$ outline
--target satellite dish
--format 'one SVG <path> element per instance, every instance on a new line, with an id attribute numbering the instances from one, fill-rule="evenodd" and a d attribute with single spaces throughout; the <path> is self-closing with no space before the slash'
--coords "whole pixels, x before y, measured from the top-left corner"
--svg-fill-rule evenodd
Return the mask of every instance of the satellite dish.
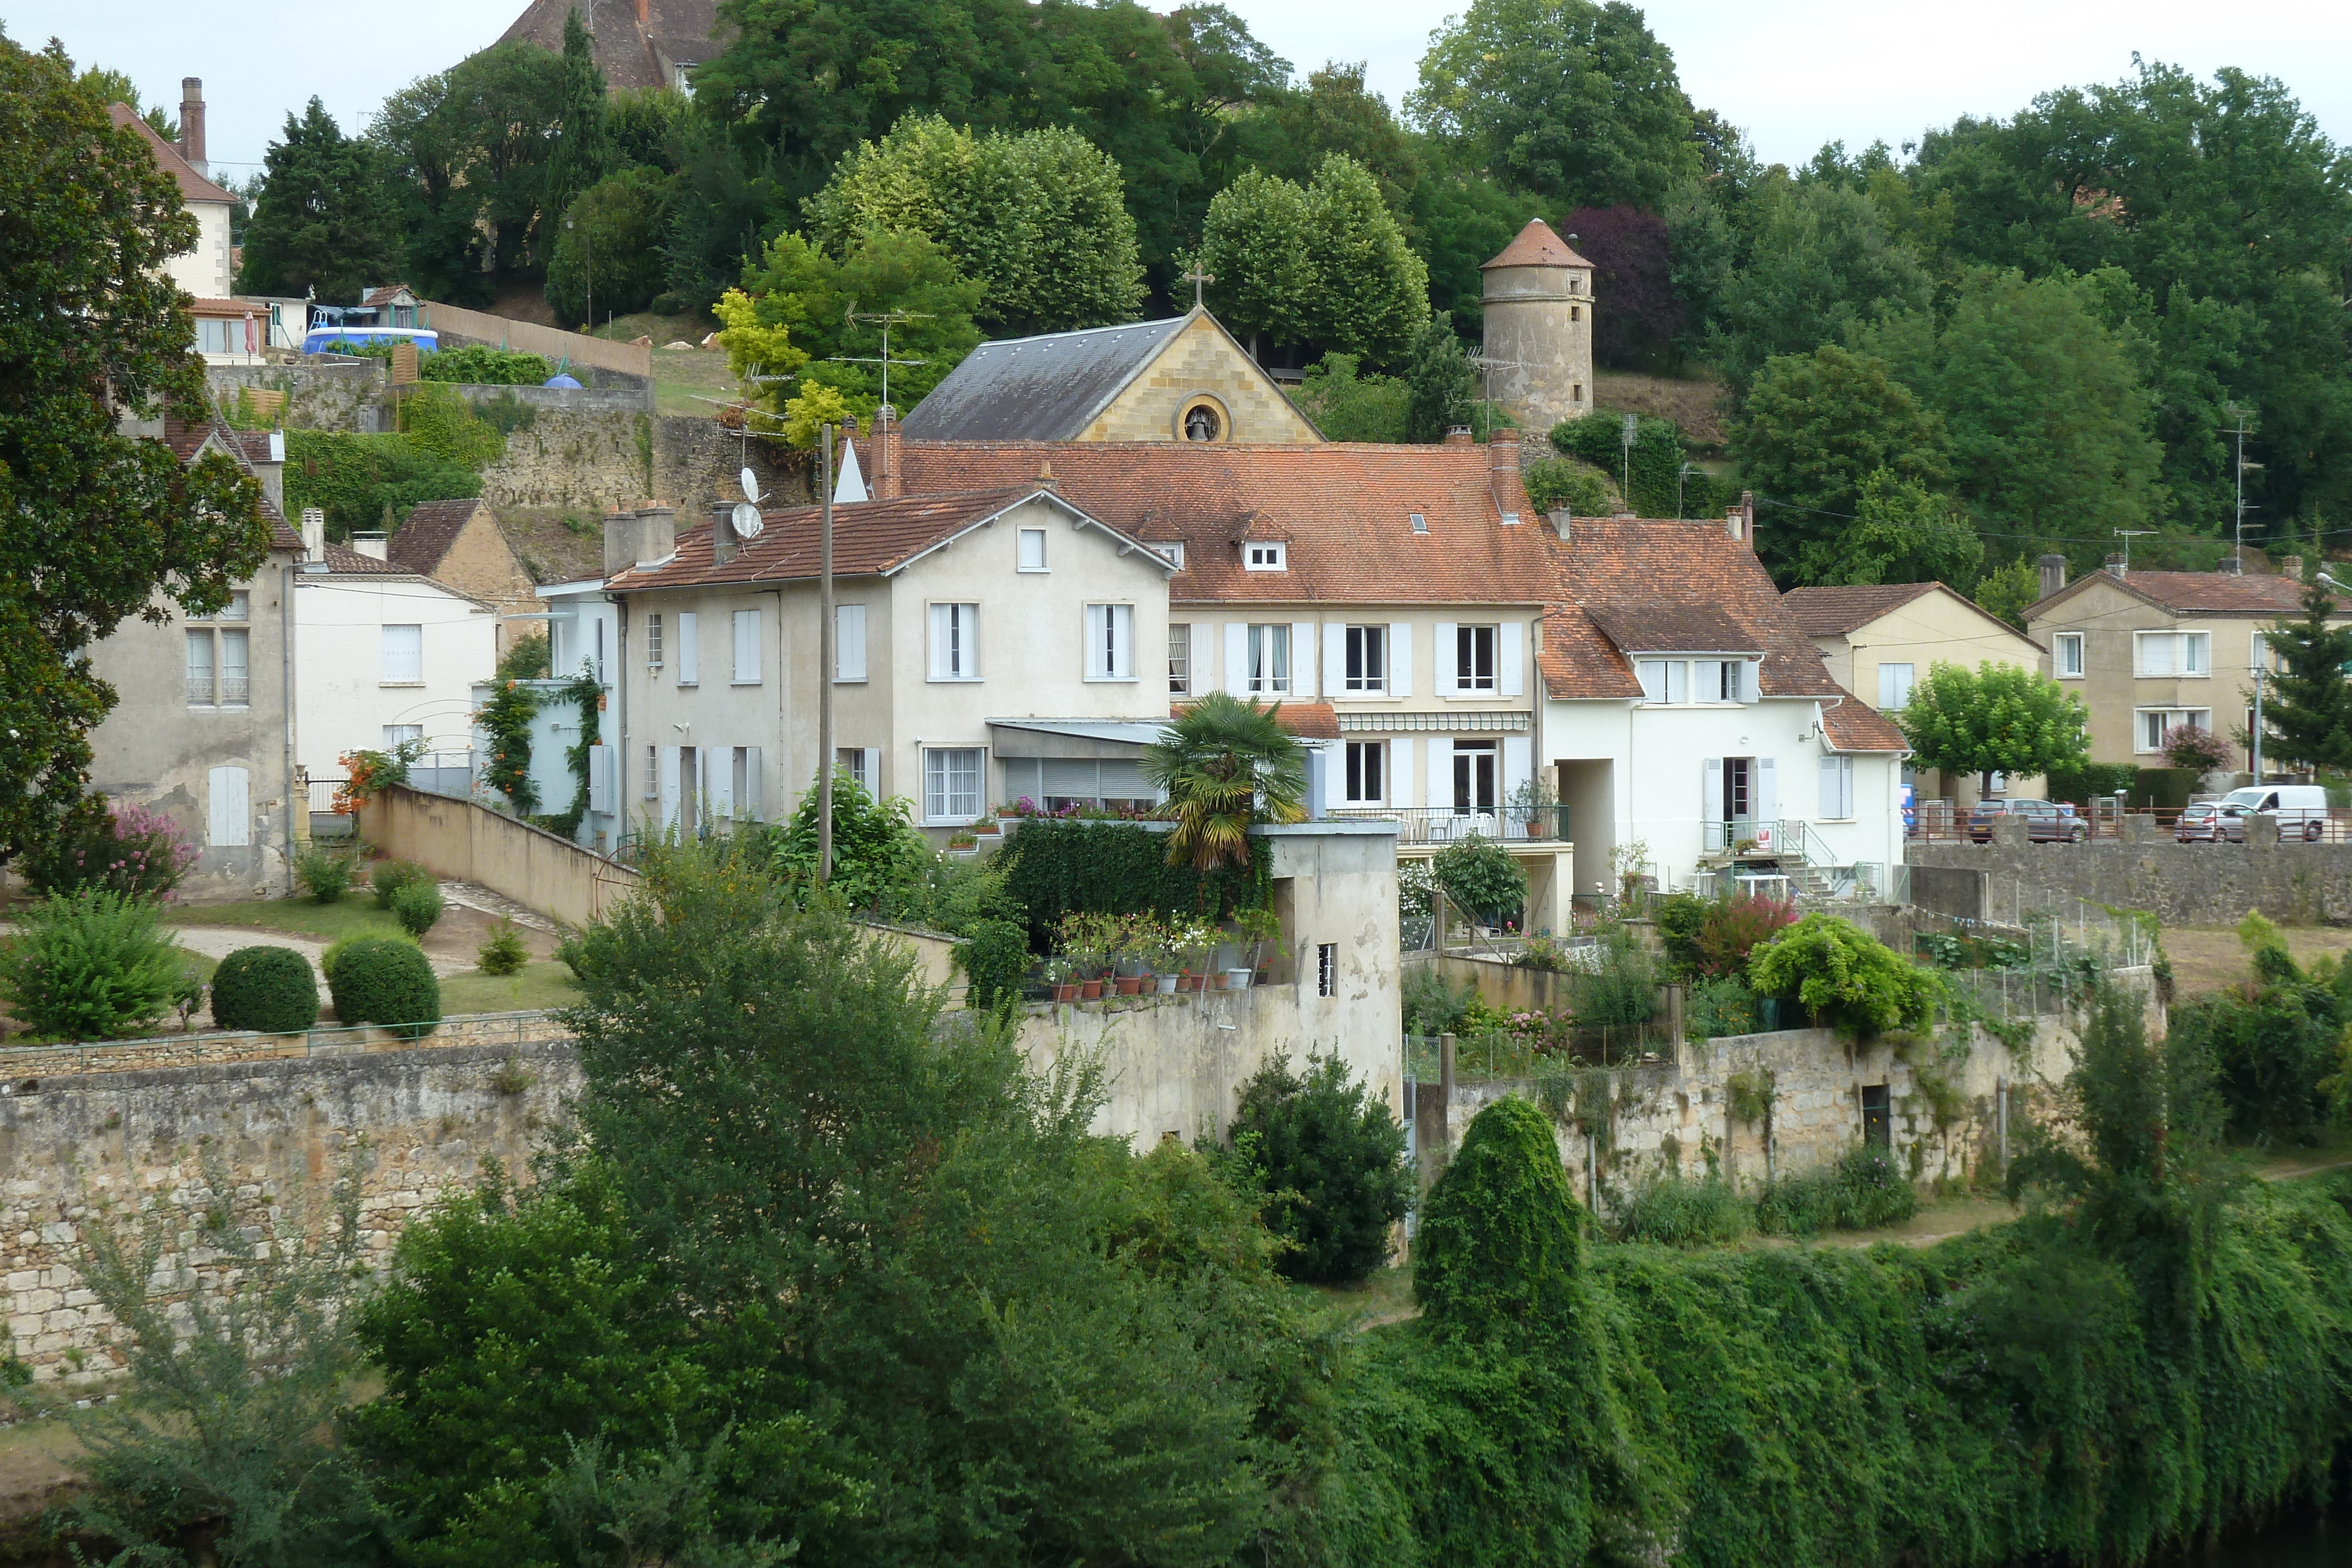
<path id="1" fill-rule="evenodd" d="M 747 539 L 756 538 L 763 528 L 763 518 L 758 507 L 749 501 L 736 503 L 731 511 L 731 523 L 739 538 Z"/>
<path id="2" fill-rule="evenodd" d="M 756 475 L 748 465 L 741 468 L 740 475 L 740 486 L 748 502 L 757 503 L 761 498 L 761 493 Z"/>

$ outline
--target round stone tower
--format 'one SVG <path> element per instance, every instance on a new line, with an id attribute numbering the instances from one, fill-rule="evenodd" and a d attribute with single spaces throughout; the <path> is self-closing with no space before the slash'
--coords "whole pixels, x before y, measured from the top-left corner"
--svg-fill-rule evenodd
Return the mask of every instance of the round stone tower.
<path id="1" fill-rule="evenodd" d="M 1531 220 L 1501 253 L 1483 265 L 1485 387 L 1488 395 L 1533 438 L 1563 420 L 1581 417 L 1592 412 L 1592 267 L 1539 218 Z"/>

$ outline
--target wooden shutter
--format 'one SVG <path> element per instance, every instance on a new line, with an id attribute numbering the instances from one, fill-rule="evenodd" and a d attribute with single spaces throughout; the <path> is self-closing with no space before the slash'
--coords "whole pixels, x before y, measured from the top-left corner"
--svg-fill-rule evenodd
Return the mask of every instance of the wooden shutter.
<path id="1" fill-rule="evenodd" d="M 1503 737 L 1499 758 L 1502 772 L 1498 784 L 1498 804 L 1507 809 L 1513 798 L 1513 791 L 1529 779 L 1531 764 L 1531 737 L 1507 735 Z"/>
<path id="2" fill-rule="evenodd" d="M 1699 816 L 1704 821 L 1719 821 L 1724 820 L 1723 758 L 1709 758 L 1703 760 L 1703 792 Z M 1709 844 L 1708 848 L 1718 848 L 1722 846 Z"/>
<path id="3" fill-rule="evenodd" d="M 1437 695 L 1458 693 L 1463 689 L 1455 622 L 1440 622 L 1436 624 L 1433 657 L 1433 692 Z"/>
<path id="4" fill-rule="evenodd" d="M 1246 622 L 1227 622 L 1223 629 L 1223 685 L 1229 695 L 1245 698 L 1249 696 L 1248 646 L 1248 630 Z"/>
<path id="5" fill-rule="evenodd" d="M 1387 653 L 1388 694 L 1397 696 L 1412 695 L 1412 625 L 1409 622 L 1391 623 Z"/>
<path id="6" fill-rule="evenodd" d="M 676 829 L 680 823 L 681 748 L 677 747 L 662 747 L 659 753 L 659 795 L 662 827 L 666 830 Z"/>
<path id="7" fill-rule="evenodd" d="M 1325 622 L 1323 629 L 1323 677 L 1327 691 L 1334 697 L 1349 696 L 1347 653 L 1348 626 L 1342 622 Z"/>
<path id="8" fill-rule="evenodd" d="M 835 679 L 846 681 L 866 679 L 866 605 L 858 603 L 835 605 Z"/>
<path id="9" fill-rule="evenodd" d="M 1521 622 L 1507 620 L 1499 626 L 1498 674 L 1499 695 L 1507 697 L 1521 696 L 1524 691 L 1523 667 L 1525 628 Z"/>
<path id="10" fill-rule="evenodd" d="M 879 775 L 881 754 L 880 748 L 863 748 L 864 765 L 864 784 L 869 794 L 878 800 L 884 797 Z"/>
<path id="11" fill-rule="evenodd" d="M 1318 694 L 1316 669 L 1316 628 L 1313 622 L 1298 622 L 1292 625 L 1290 642 L 1291 669 L 1291 696 L 1301 699 L 1314 699 Z"/>
<path id="12" fill-rule="evenodd" d="M 732 747 L 704 748 L 704 792 L 712 820 L 733 821 L 735 814 L 734 788 L 738 750 Z"/>
<path id="13" fill-rule="evenodd" d="M 1755 819 L 1759 822 L 1777 822 L 1780 818 L 1775 758 L 1765 756 L 1755 759 L 1754 798 L 1751 803 Z"/>
<path id="14" fill-rule="evenodd" d="M 614 810 L 613 792 L 613 765 L 614 747 L 604 743 L 590 747 L 588 777 L 589 789 L 589 811 L 611 815 Z"/>
<path id="15" fill-rule="evenodd" d="M 249 772 L 245 767 L 230 765 L 212 768 L 208 772 L 207 842 L 214 847 L 246 847 L 251 843 Z"/>
<path id="16" fill-rule="evenodd" d="M 678 643 L 677 663 L 678 685 L 694 685 L 698 683 L 698 617 L 697 612 L 686 612 L 677 615 Z"/>
<path id="17" fill-rule="evenodd" d="M 1425 803 L 1431 809 L 1450 809 L 1453 803 L 1453 774 L 1454 743 L 1448 738 L 1432 738 L 1427 743 L 1427 779 L 1428 792 Z"/>

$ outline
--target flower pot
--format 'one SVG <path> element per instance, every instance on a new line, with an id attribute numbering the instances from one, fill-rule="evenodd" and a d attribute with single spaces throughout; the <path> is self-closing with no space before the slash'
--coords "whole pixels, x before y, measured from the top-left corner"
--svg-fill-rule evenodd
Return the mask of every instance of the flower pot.
<path id="1" fill-rule="evenodd" d="M 1224 971 L 1215 971 L 1202 977 L 1202 989 L 1209 991 L 1221 991 L 1225 988 L 1226 976 Z"/>
<path id="2" fill-rule="evenodd" d="M 1181 992 L 1199 992 L 1202 988 L 1203 976 L 1187 973 L 1175 977 L 1177 982 L 1175 988 Z"/>
<path id="3" fill-rule="evenodd" d="M 1103 982 L 1097 979 L 1085 981 L 1080 988 L 1081 1000 L 1099 999 L 1103 994 Z"/>
<path id="4" fill-rule="evenodd" d="M 1173 994 L 1178 988 L 1179 976 L 1172 974 L 1162 974 L 1155 977 L 1156 993 L 1161 995 Z"/>
<path id="5" fill-rule="evenodd" d="M 1229 990 L 1249 989 L 1253 980 L 1253 971 L 1247 968 L 1237 967 L 1225 971 L 1225 988 Z"/>
<path id="6" fill-rule="evenodd" d="M 1138 976 L 1121 976 L 1116 979 L 1116 994 L 1121 996 L 1133 996 L 1139 995 L 1144 982 L 1142 977 Z"/>
<path id="7" fill-rule="evenodd" d="M 1058 1003 L 1076 1000 L 1081 988 L 1075 982 L 1057 984 L 1054 988 L 1054 1000 Z"/>

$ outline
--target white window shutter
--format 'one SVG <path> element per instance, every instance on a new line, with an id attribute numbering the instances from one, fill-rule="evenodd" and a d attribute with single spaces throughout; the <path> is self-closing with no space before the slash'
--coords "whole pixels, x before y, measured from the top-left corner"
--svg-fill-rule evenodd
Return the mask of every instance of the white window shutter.
<path id="1" fill-rule="evenodd" d="M 950 665 L 950 653 L 951 634 L 951 606 L 944 604 L 932 604 L 929 610 L 929 674 L 932 679 L 948 679 L 953 673 Z"/>
<path id="2" fill-rule="evenodd" d="M 1313 748 L 1321 779 L 1321 815 L 1327 815 L 1333 810 L 1345 806 L 1346 744 L 1345 739 Z"/>
<path id="3" fill-rule="evenodd" d="M 711 817 L 715 820 L 732 821 L 735 815 L 734 791 L 735 758 L 734 747 L 707 748 L 701 755 L 709 758 L 705 766 L 704 793 L 708 800 Z"/>
<path id="4" fill-rule="evenodd" d="M 1499 695 L 1507 697 L 1522 696 L 1524 690 L 1523 661 L 1524 657 L 1525 626 L 1520 622 L 1507 620 L 1499 626 Z"/>
<path id="5" fill-rule="evenodd" d="M 697 612 L 686 612 L 677 615 L 677 680 L 679 684 L 693 685 L 698 683 L 698 617 Z"/>
<path id="6" fill-rule="evenodd" d="M 1113 674 L 1105 656 L 1107 628 L 1110 607 L 1105 604 L 1095 603 L 1085 605 L 1085 631 L 1086 653 L 1084 674 L 1087 679 L 1104 678 Z"/>
<path id="7" fill-rule="evenodd" d="M 1462 688 L 1456 623 L 1440 622 L 1436 624 L 1433 654 L 1433 692 L 1437 695 L 1458 693 Z"/>
<path id="8" fill-rule="evenodd" d="M 1703 789 L 1700 816 L 1703 821 L 1716 821 L 1724 820 L 1723 758 L 1709 758 L 1703 760 Z"/>
<path id="9" fill-rule="evenodd" d="M 1427 743 L 1427 776 L 1428 792 L 1425 805 L 1433 809 L 1448 809 L 1453 804 L 1453 741 L 1444 738 L 1432 738 Z"/>
<path id="10" fill-rule="evenodd" d="M 737 806 L 744 821 L 762 821 L 762 747 L 752 747 L 744 748 L 743 789 L 739 792 Z"/>
<path id="11" fill-rule="evenodd" d="M 1293 623 L 1291 638 L 1291 695 L 1300 699 L 1313 699 L 1318 695 L 1315 665 L 1315 624 L 1310 622 Z"/>
<path id="12" fill-rule="evenodd" d="M 1758 821 L 1777 822 L 1780 817 L 1775 758 L 1766 755 L 1756 759 L 1754 814 Z"/>
<path id="13" fill-rule="evenodd" d="M 881 752 L 879 748 L 867 747 L 863 750 L 864 784 L 869 794 L 877 800 L 883 798 L 879 773 Z"/>
<path id="14" fill-rule="evenodd" d="M 607 814 L 613 812 L 613 746 L 599 743 L 590 747 L 588 774 L 589 792 L 588 809 L 591 812 Z"/>
<path id="15" fill-rule="evenodd" d="M 1387 803 L 1397 806 L 1412 805 L 1414 790 L 1412 768 L 1414 741 L 1407 737 L 1398 737 L 1388 742 L 1387 772 L 1384 779 Z"/>
<path id="16" fill-rule="evenodd" d="M 1390 626 L 1388 654 L 1389 695 L 1399 696 L 1411 696 L 1412 685 L 1412 627 L 1411 622 L 1396 622 Z"/>
<path id="17" fill-rule="evenodd" d="M 1229 695 L 1245 698 L 1249 695 L 1248 662 L 1248 631 L 1246 622 L 1227 622 L 1223 628 L 1223 685 Z"/>
<path id="18" fill-rule="evenodd" d="M 1517 787 L 1529 779 L 1531 762 L 1531 737 L 1506 735 L 1502 741 L 1500 759 L 1503 774 L 1499 781 L 1499 801 L 1507 810 Z"/>
<path id="19" fill-rule="evenodd" d="M 1120 679 L 1135 679 L 1135 607 L 1128 604 L 1113 606 L 1111 612 L 1112 628 L 1113 677 Z"/>
<path id="20" fill-rule="evenodd" d="M 835 656 L 836 678 L 843 680 L 864 680 L 866 676 L 866 605 L 861 604 L 836 604 Z"/>
<path id="21" fill-rule="evenodd" d="M 1328 695 L 1336 697 L 1348 695 L 1347 638 L 1348 628 L 1343 622 L 1325 622 L 1323 630 L 1323 678 Z"/>
<path id="22" fill-rule="evenodd" d="M 662 747 L 659 755 L 659 796 L 662 828 L 667 830 L 677 827 L 680 821 L 681 777 L 681 749 L 677 747 Z"/>
<path id="23" fill-rule="evenodd" d="M 230 765 L 213 768 L 208 773 L 207 842 L 214 847 L 244 847 L 251 844 L 249 773 L 245 767 Z"/>
<path id="24" fill-rule="evenodd" d="M 1839 820 L 1843 814 L 1839 810 L 1838 768 L 1839 757 L 1824 754 L 1818 760 L 1818 796 L 1817 815 L 1823 820 Z"/>
<path id="25" fill-rule="evenodd" d="M 1738 666 L 1738 700 L 1750 705 L 1760 699 L 1760 659 L 1741 660 Z"/>

